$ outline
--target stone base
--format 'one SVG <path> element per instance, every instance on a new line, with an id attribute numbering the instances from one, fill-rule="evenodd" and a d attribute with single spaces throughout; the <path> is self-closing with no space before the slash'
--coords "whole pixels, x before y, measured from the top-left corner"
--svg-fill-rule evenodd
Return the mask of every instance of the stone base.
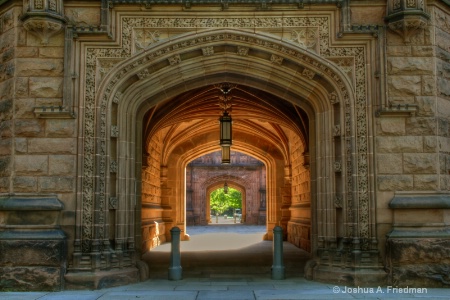
<path id="1" fill-rule="evenodd" d="M 389 271 L 389 284 L 393 286 L 406 287 L 406 286 L 425 287 L 450 287 L 450 238 L 438 237 L 427 237 L 395 238 L 392 236 L 386 241 L 386 267 Z"/>
<path id="2" fill-rule="evenodd" d="M 65 290 L 83 290 L 87 289 L 91 290 L 96 289 L 100 289 L 130 284 L 138 282 L 140 277 L 138 268 L 130 267 L 132 268 L 116 269 L 107 271 L 87 272 L 72 272 L 70 271 L 64 276 L 65 280 Z"/>
<path id="3" fill-rule="evenodd" d="M 382 286 L 386 285 L 387 281 L 387 273 L 383 270 L 381 268 L 377 269 L 343 269 L 334 268 L 326 266 L 316 266 L 311 270 L 305 270 L 305 274 L 311 274 L 312 276 L 308 279 L 317 281 L 321 282 L 337 284 L 337 285 L 369 287 L 378 286 Z M 312 264 L 308 263 L 306 268 Z"/>

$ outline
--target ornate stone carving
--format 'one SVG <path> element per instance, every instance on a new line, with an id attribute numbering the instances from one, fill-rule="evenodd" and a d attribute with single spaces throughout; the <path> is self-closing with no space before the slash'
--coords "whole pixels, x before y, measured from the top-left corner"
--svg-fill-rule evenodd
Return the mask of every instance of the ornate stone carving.
<path id="1" fill-rule="evenodd" d="M 283 57 L 277 56 L 279 55 L 272 54 L 270 59 L 272 63 L 278 64 L 281 65 L 283 61 Z"/>
<path id="2" fill-rule="evenodd" d="M 151 74 L 148 69 L 145 69 L 137 73 L 137 77 L 138 76 L 140 80 L 144 79 L 150 76 Z"/>
<path id="3" fill-rule="evenodd" d="M 212 47 L 206 47 L 202 48 L 202 52 L 204 56 L 209 56 L 214 54 L 214 47 L 210 46 Z"/>
<path id="4" fill-rule="evenodd" d="M 315 74 L 316 73 L 310 70 L 305 68 L 302 73 L 302 75 L 306 77 L 311 80 L 314 78 Z"/>
<path id="5" fill-rule="evenodd" d="M 316 44 L 317 46 L 319 36 L 317 28 L 305 27 L 307 28 L 301 28 L 295 29 L 291 31 L 291 39 L 289 39 L 295 43 L 299 44 L 300 47 L 307 49 L 315 50 Z"/>
<path id="6" fill-rule="evenodd" d="M 83 172 L 83 225 L 82 233 L 83 245 L 88 244 L 92 236 L 93 204 L 95 168 L 96 117 L 99 121 L 101 142 L 99 149 L 100 158 L 102 162 L 106 156 L 105 129 L 107 124 L 105 118 L 108 107 L 110 97 L 110 92 L 117 89 L 116 85 L 123 76 L 130 76 L 134 67 L 130 64 L 123 66 L 121 70 L 117 71 L 108 83 L 105 94 L 99 96 L 100 116 L 96 116 L 96 91 L 93 89 L 96 65 L 95 60 L 102 57 L 116 57 L 125 58 L 130 57 L 132 51 L 130 42 L 133 28 L 159 28 L 163 23 L 165 27 L 182 28 L 234 28 L 261 28 L 304 27 L 313 26 L 318 28 L 319 39 L 318 50 L 321 57 L 353 57 L 355 61 L 355 87 L 354 91 L 355 101 L 354 108 L 358 115 L 358 121 L 355 125 L 351 122 L 353 113 L 347 88 L 338 75 L 325 65 L 298 51 L 286 47 L 281 43 L 272 42 L 232 32 L 225 34 L 196 37 L 182 42 L 170 45 L 162 51 L 156 51 L 150 52 L 140 60 L 134 62 L 140 64 L 147 64 L 163 55 L 175 54 L 168 60 L 178 63 L 182 60 L 178 54 L 183 47 L 191 47 L 195 44 L 204 45 L 213 40 L 217 41 L 221 40 L 236 41 L 254 45 L 267 51 L 275 51 L 280 58 L 287 57 L 293 60 L 301 61 L 302 65 L 321 74 L 325 74 L 334 80 L 339 92 L 339 96 L 344 114 L 345 122 L 342 134 L 351 138 L 353 126 L 356 130 L 355 149 L 352 148 L 352 139 L 345 139 L 345 156 L 351 158 L 355 151 L 360 154 L 358 161 L 366 159 L 366 165 L 358 164 L 356 177 L 352 173 L 354 169 L 352 159 L 346 159 L 346 185 L 347 230 L 346 235 L 350 237 L 361 235 L 365 236 L 370 235 L 369 224 L 362 226 L 359 232 L 350 223 L 355 222 L 357 210 L 366 209 L 360 216 L 360 221 L 367 222 L 370 209 L 368 203 L 367 191 L 354 196 L 353 191 L 366 187 L 368 182 L 368 176 L 365 172 L 367 165 L 367 152 L 366 77 L 366 53 L 364 47 L 330 47 L 329 42 L 330 25 L 328 17 L 287 17 L 282 19 L 269 17 L 253 18 L 166 18 L 124 17 L 121 24 L 122 28 L 122 48 L 88 48 L 86 54 L 86 79 L 84 127 L 84 153 Z M 104 190 L 106 177 L 101 175 L 99 179 L 100 189 Z M 90 249 L 83 247 L 83 251 Z"/>
<path id="7" fill-rule="evenodd" d="M 140 51 L 155 43 L 157 43 L 160 39 L 161 33 L 159 30 L 155 30 L 143 28 L 139 28 L 134 30 L 134 45 L 135 51 Z"/>
<path id="8" fill-rule="evenodd" d="M 248 54 L 249 49 L 248 47 L 238 46 L 237 49 L 237 54 L 241 56 L 247 56 Z"/>
<path id="9" fill-rule="evenodd" d="M 333 132 L 333 136 L 335 137 L 339 137 L 341 134 L 341 126 L 339 125 L 334 125 Z"/>
<path id="10" fill-rule="evenodd" d="M 114 160 L 111 160 L 110 165 L 110 173 L 117 173 L 118 166 L 118 162 Z"/>
<path id="11" fill-rule="evenodd" d="M 28 5 L 24 5 L 24 13 L 22 17 L 23 25 L 26 30 L 38 37 L 43 45 L 48 44 L 50 38 L 60 32 L 63 28 L 66 22 L 63 15 L 63 7 L 61 0 L 58 0 L 59 6 L 56 0 L 25 0 L 30 1 Z"/>
<path id="12" fill-rule="evenodd" d="M 334 91 L 328 95 L 328 98 L 331 104 L 334 104 L 332 105 L 339 103 L 339 98 L 336 92 L 337 91 Z"/>
<path id="13" fill-rule="evenodd" d="M 340 195 L 335 195 L 334 199 L 334 203 L 336 208 L 342 208 L 342 196 Z"/>
<path id="14" fill-rule="evenodd" d="M 117 125 L 112 125 L 111 128 L 111 137 L 116 138 L 119 136 L 119 130 Z"/>
<path id="15" fill-rule="evenodd" d="M 110 197 L 109 200 L 109 209 L 117 209 L 118 205 L 118 201 L 117 197 Z"/>
<path id="16" fill-rule="evenodd" d="M 170 65 L 175 65 L 180 63 L 181 62 L 181 58 L 179 54 L 177 54 L 173 56 L 169 58 L 168 58 Z"/>
<path id="17" fill-rule="evenodd" d="M 119 104 L 120 101 L 123 95 L 121 92 L 116 92 L 116 94 L 114 96 L 112 101 L 114 102 L 112 103 Z"/>
<path id="18" fill-rule="evenodd" d="M 406 44 L 411 42 L 411 37 L 426 27 L 430 16 L 426 13 L 423 1 L 407 0 L 390 0 L 388 3 L 388 13 L 386 20 L 388 24 L 388 28 L 393 32 L 401 36 Z"/>
<path id="19" fill-rule="evenodd" d="M 340 161 L 335 161 L 334 164 L 334 170 L 337 174 L 338 173 L 342 172 L 342 162 Z"/>

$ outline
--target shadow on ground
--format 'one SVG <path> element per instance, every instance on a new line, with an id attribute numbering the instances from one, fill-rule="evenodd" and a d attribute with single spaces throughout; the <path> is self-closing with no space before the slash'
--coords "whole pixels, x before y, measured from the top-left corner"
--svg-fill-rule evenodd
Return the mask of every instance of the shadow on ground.
<path id="1" fill-rule="evenodd" d="M 273 260 L 272 247 L 272 241 L 262 241 L 265 230 L 265 226 L 226 225 L 228 226 L 202 226 L 188 227 L 187 231 L 192 240 L 181 242 L 181 263 L 183 270 L 183 278 L 242 278 L 255 275 L 262 276 L 266 275 L 270 279 Z M 142 260 L 149 264 L 150 278 L 167 279 L 170 254 L 170 244 L 166 243 L 143 255 Z M 292 277 L 302 277 L 306 261 L 310 258 L 310 254 L 284 241 L 283 248 L 283 255 L 287 278 Z"/>

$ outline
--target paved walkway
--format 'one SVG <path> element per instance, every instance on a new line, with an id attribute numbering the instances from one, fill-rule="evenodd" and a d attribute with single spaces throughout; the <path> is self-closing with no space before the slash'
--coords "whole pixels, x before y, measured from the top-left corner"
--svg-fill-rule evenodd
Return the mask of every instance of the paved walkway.
<path id="1" fill-rule="evenodd" d="M 303 278 L 303 267 L 309 255 L 288 243 L 284 243 L 284 259 L 286 267 L 286 280 L 270 280 L 270 267 L 272 263 L 271 242 L 260 241 L 265 228 L 260 226 L 224 225 L 209 226 L 188 227 L 187 231 L 191 238 L 190 242 L 181 242 L 183 275 L 184 280 L 176 281 L 167 280 L 169 245 L 161 245 L 143 258 L 152 266 L 151 277 L 148 281 L 125 286 L 92 291 L 34 292 L 22 292 L 0 293 L 0 299 L 13 300 L 124 300 L 138 299 L 153 300 L 215 300 L 219 299 L 234 300 L 254 299 L 263 300 L 288 299 L 399 299 L 423 298 L 434 299 L 450 299 L 450 289 L 435 289 L 397 290 L 386 286 L 367 288 L 355 288 L 308 281 Z"/>

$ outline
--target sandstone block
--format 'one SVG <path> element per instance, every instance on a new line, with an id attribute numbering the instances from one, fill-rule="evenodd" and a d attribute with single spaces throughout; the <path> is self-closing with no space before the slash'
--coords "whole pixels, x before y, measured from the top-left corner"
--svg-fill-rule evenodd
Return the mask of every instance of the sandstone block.
<path id="1" fill-rule="evenodd" d="M 13 191 L 16 192 L 37 192 L 37 178 L 35 177 L 29 177 L 15 176 L 13 180 Z"/>
<path id="2" fill-rule="evenodd" d="M 43 58 L 63 58 L 64 54 L 64 48 L 62 47 L 41 47 L 39 50 L 39 56 Z"/>
<path id="3" fill-rule="evenodd" d="M 39 190 L 42 192 L 49 192 L 58 193 L 69 192 L 73 192 L 73 191 L 75 184 L 75 177 L 63 177 L 57 176 L 55 177 L 40 177 L 39 180 Z"/>
<path id="4" fill-rule="evenodd" d="M 62 101 L 62 99 L 60 98 L 36 98 L 36 107 L 49 106 L 59 107 L 61 105 Z"/>
<path id="5" fill-rule="evenodd" d="M 420 56 L 431 57 L 435 56 L 434 55 L 434 48 L 431 46 L 412 46 L 411 48 L 412 52 L 412 56 L 416 56 L 419 60 L 420 58 Z"/>
<path id="6" fill-rule="evenodd" d="M 437 150 L 437 137 L 433 136 L 426 136 L 428 137 L 424 137 L 424 151 L 427 152 L 436 152 Z"/>
<path id="7" fill-rule="evenodd" d="M 30 138 L 28 141 L 28 153 L 39 153 L 60 154 L 76 154 L 76 140 L 71 138 Z"/>
<path id="8" fill-rule="evenodd" d="M 16 97 L 22 98 L 24 97 L 28 97 L 29 92 L 28 83 L 28 78 L 23 77 L 19 77 L 17 78 L 15 83 L 16 89 L 15 94 L 16 92 Z"/>
<path id="9" fill-rule="evenodd" d="M 61 271 L 59 267 L 36 266 L 34 267 L 0 267 L 0 276 L 8 284 L 2 285 L 1 290 L 4 291 L 10 290 L 21 291 L 56 291 L 61 289 Z"/>
<path id="10" fill-rule="evenodd" d="M 376 120 L 377 124 L 377 128 L 379 135 L 405 135 L 405 119 L 403 118 L 380 118 Z"/>
<path id="11" fill-rule="evenodd" d="M 9 187 L 9 177 L 0 177 L 0 192 L 2 193 L 6 193 L 10 192 Z"/>
<path id="12" fill-rule="evenodd" d="M 20 99 L 16 99 L 15 102 L 15 118 L 18 119 L 30 119 L 35 118 L 34 111 L 35 105 L 35 103 L 34 99 L 24 98 Z"/>
<path id="13" fill-rule="evenodd" d="M 436 113 L 436 98 L 434 97 L 416 97 L 415 103 L 418 105 L 418 111 L 415 116 L 422 117 L 427 117 L 434 116 Z"/>
<path id="14" fill-rule="evenodd" d="M 411 153 L 419 152 L 423 152 L 423 141 L 422 137 L 408 136 L 400 136 L 396 137 L 384 136 L 376 137 L 376 148 L 379 153 L 392 153 L 413 152 Z"/>
<path id="15" fill-rule="evenodd" d="M 0 58 L 0 63 L 4 63 L 14 58 L 15 50 L 15 48 L 11 48 L 9 49 L 8 49 L 2 53 L 0 52 L 1 53 Z"/>
<path id="16" fill-rule="evenodd" d="M 14 157 L 15 169 L 15 173 L 18 175 L 43 175 L 47 174 L 48 170 L 48 155 L 17 155 Z"/>
<path id="17" fill-rule="evenodd" d="M 450 125 L 448 120 L 443 118 L 438 118 L 437 131 L 437 135 L 440 136 L 445 137 L 449 137 L 450 135 Z"/>
<path id="18" fill-rule="evenodd" d="M 12 139 L 10 138 L 6 138 L 8 139 L 0 139 L 0 156 L 12 155 Z"/>
<path id="19" fill-rule="evenodd" d="M 49 98 L 62 97 L 63 85 L 63 78 L 57 77 L 31 77 L 29 81 L 30 95 L 32 97 L 42 97 Z"/>
<path id="20" fill-rule="evenodd" d="M 377 177 L 378 185 L 378 190 L 381 191 L 405 191 L 412 190 L 414 185 L 413 176 L 411 175 L 381 175 Z"/>
<path id="21" fill-rule="evenodd" d="M 434 191 L 438 190 L 439 184 L 439 176 L 437 175 L 414 175 L 414 188 L 415 190 Z"/>
<path id="22" fill-rule="evenodd" d="M 0 136 L 3 138 L 7 138 L 12 137 L 12 121 L 10 120 L 5 121 L 7 120 L 5 119 L 10 119 L 9 116 L 8 117 L 4 117 L 4 121 L 0 123 Z"/>
<path id="23" fill-rule="evenodd" d="M 46 129 L 46 136 L 49 137 L 73 137 L 75 132 L 76 123 L 75 120 L 69 119 L 49 119 L 51 120 L 47 120 Z"/>
<path id="24" fill-rule="evenodd" d="M 71 7 L 69 7 L 65 9 L 65 15 L 71 22 L 71 23 L 79 25 L 83 25 L 85 26 L 87 24 L 91 25 L 95 25 L 99 23 L 100 21 L 100 14 L 98 10 L 99 9 L 89 8 L 85 8 L 79 7 L 75 8 Z"/>
<path id="25" fill-rule="evenodd" d="M 429 96 L 431 96 L 436 94 L 436 89 L 435 78 L 432 76 L 422 76 L 422 95 Z"/>
<path id="26" fill-rule="evenodd" d="M 387 54 L 390 56 L 411 56 L 412 51 L 411 46 L 388 46 L 387 49 Z"/>
<path id="27" fill-rule="evenodd" d="M 439 96 L 450 97 L 450 80 L 445 78 L 439 77 L 437 79 L 437 88 L 438 92 L 437 95 Z"/>
<path id="28" fill-rule="evenodd" d="M 45 120 L 36 119 L 17 119 L 19 120 L 15 120 L 15 132 L 16 136 L 31 137 L 35 137 L 42 136 L 44 133 Z"/>
<path id="29" fill-rule="evenodd" d="M 0 91 L 2 91 L 2 93 L 0 93 L 0 101 L 4 101 L 13 98 L 14 92 L 14 81 L 12 80 L 6 80 L 8 81 L 0 82 Z"/>
<path id="30" fill-rule="evenodd" d="M 71 155 L 51 155 L 49 159 L 49 175 L 75 175 L 75 156 Z"/>
<path id="31" fill-rule="evenodd" d="M 405 97 L 406 95 L 415 96 L 421 95 L 421 76 L 389 76 L 388 79 L 388 87 L 389 97 Z"/>
<path id="32" fill-rule="evenodd" d="M 43 76 L 47 77 L 58 76 L 63 76 L 63 59 L 46 59 L 26 58 L 16 59 L 16 68 L 17 76 L 24 77 Z"/>
<path id="33" fill-rule="evenodd" d="M 415 154 L 408 153 L 403 154 L 403 169 L 405 173 L 415 174 L 419 173 L 424 174 L 432 174 L 437 172 L 437 168 L 438 158 L 437 154 L 427 153 L 413 153 Z"/>
<path id="34" fill-rule="evenodd" d="M 387 59 L 387 70 L 390 75 L 408 75 L 412 74 L 419 75 L 429 75 L 433 74 L 433 66 L 434 68 L 433 58 L 419 57 L 421 58 L 413 57 L 392 57 Z"/>
<path id="35" fill-rule="evenodd" d="M 15 141 L 15 153 L 19 154 L 26 153 L 27 151 L 27 145 L 28 143 L 26 138 L 16 138 Z"/>
<path id="36" fill-rule="evenodd" d="M 375 157 L 377 157 L 377 161 L 378 173 L 381 174 L 399 174 L 403 173 L 403 163 L 402 154 L 379 154 Z"/>
<path id="37" fill-rule="evenodd" d="M 58 47 L 62 47 L 64 44 L 64 30 L 60 33 L 55 35 L 50 38 L 47 45 L 46 46 L 50 47 L 54 46 Z M 40 47 L 42 46 L 41 41 L 41 39 L 32 34 L 27 34 L 26 39 L 26 44 L 29 46 L 35 46 Z"/>
<path id="38" fill-rule="evenodd" d="M 449 153 L 450 147 L 450 138 L 446 137 L 438 137 L 438 144 L 439 150 L 440 152 L 444 152 Z"/>
<path id="39" fill-rule="evenodd" d="M 408 118 L 406 121 L 406 131 L 408 135 L 436 135 L 437 131 L 436 120 L 435 118 L 422 118 L 419 117 L 415 118 Z"/>
<path id="40" fill-rule="evenodd" d="M 38 56 L 39 50 L 38 52 L 38 47 L 17 47 L 16 50 L 16 57 L 19 58 L 33 58 Z"/>
<path id="41" fill-rule="evenodd" d="M 450 61 L 445 59 L 443 60 L 439 60 L 437 66 L 436 64 L 437 74 L 438 76 L 444 78 L 450 78 Z"/>
<path id="42" fill-rule="evenodd" d="M 449 99 L 445 99 L 438 97 L 437 100 L 437 110 L 436 115 L 440 117 L 447 118 L 447 119 L 449 118 L 450 106 L 450 101 Z"/>

